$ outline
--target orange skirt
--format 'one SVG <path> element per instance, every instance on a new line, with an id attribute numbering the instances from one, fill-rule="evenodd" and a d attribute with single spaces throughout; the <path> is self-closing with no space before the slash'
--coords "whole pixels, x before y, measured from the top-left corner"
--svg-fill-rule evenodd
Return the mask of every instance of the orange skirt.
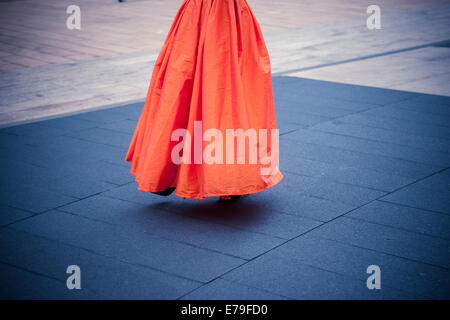
<path id="1" fill-rule="evenodd" d="M 245 0 L 184 0 L 167 37 L 155 65 L 145 104 L 133 135 L 126 158 L 131 164 L 131 173 L 136 176 L 139 191 L 156 192 L 175 187 L 177 196 L 202 199 L 208 196 L 239 195 L 259 192 L 278 183 L 283 177 L 278 168 L 278 143 L 274 136 L 276 125 L 269 55 L 258 23 Z"/>

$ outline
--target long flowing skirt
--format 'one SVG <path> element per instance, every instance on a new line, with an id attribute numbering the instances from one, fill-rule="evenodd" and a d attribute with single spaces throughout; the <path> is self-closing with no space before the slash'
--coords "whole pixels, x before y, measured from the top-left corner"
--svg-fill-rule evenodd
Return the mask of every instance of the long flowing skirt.
<path id="1" fill-rule="evenodd" d="M 249 6 L 245 0 L 184 0 L 178 12 L 155 65 L 145 104 L 133 135 L 126 158 L 131 164 L 131 173 L 136 176 L 139 190 L 153 192 L 164 190 L 171 187 L 176 188 L 176 196 L 202 199 L 208 196 L 235 195 L 256 193 L 277 184 L 283 177 L 278 168 L 278 145 L 274 134 L 276 127 L 270 61 L 260 27 Z"/>

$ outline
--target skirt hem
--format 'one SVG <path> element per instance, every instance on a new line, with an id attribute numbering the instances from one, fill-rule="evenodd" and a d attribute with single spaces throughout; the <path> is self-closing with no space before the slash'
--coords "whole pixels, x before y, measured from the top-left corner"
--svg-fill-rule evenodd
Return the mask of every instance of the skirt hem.
<path id="1" fill-rule="evenodd" d="M 234 191 L 218 192 L 212 192 L 200 194 L 196 193 L 192 193 L 180 191 L 177 188 L 175 194 L 180 197 L 194 199 L 204 199 L 207 197 L 211 197 L 237 195 L 244 195 L 257 193 L 261 192 L 278 184 L 284 177 L 280 171 L 271 178 L 271 182 L 262 187 L 256 186 L 248 188 L 241 189 L 240 191 L 232 190 Z M 138 178 L 134 172 L 130 171 L 130 173 L 136 177 L 134 181 L 138 183 L 138 190 L 146 192 L 159 192 L 164 190 L 168 188 L 176 188 L 176 185 L 173 185 L 162 188 L 147 186 L 139 182 Z"/>

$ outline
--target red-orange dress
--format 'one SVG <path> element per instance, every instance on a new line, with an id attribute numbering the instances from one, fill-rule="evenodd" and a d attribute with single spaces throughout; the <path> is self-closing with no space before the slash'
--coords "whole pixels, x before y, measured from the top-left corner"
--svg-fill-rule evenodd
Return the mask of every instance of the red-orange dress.
<path id="1" fill-rule="evenodd" d="M 270 135 L 276 128 L 270 61 L 260 27 L 249 6 L 245 0 L 184 0 L 180 8 L 156 62 L 146 100 L 125 159 L 131 162 L 131 173 L 135 175 L 139 190 L 153 192 L 161 191 L 171 187 L 176 188 L 176 196 L 202 199 L 209 196 L 236 195 L 255 193 L 277 184 L 283 177 L 277 165 L 263 172 L 263 168 L 268 168 L 267 162 L 259 161 L 262 157 L 259 151 L 257 163 L 249 161 L 252 146 L 266 150 L 267 155 L 278 158 L 278 149 Z M 246 138 L 245 161 L 238 161 L 237 139 L 231 156 L 236 161 L 202 161 L 194 161 L 197 155 L 187 157 L 187 152 L 203 152 L 212 143 L 217 149 L 209 147 L 210 155 L 217 156 L 219 148 L 223 147 L 224 160 L 229 150 L 225 150 L 227 130 L 256 131 L 262 138 L 267 130 L 266 143 Z M 176 129 L 185 129 L 193 139 L 174 138 Z M 174 149 L 181 144 L 185 147 L 178 153 L 185 159 L 180 163 L 173 160 Z M 209 141 L 202 135 L 212 128 L 216 134 Z M 194 131 L 194 123 L 201 124 L 200 131 Z M 221 138 L 217 131 L 223 135 L 223 143 L 216 142 Z M 194 140 L 202 142 L 195 146 Z"/>

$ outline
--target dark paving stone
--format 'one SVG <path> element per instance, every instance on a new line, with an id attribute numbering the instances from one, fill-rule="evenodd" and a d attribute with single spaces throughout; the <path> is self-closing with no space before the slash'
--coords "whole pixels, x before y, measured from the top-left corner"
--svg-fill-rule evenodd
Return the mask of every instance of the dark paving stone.
<path id="1" fill-rule="evenodd" d="M 4 153 L 1 161 L 8 161 L 11 166 L 18 165 L 25 163 L 32 166 L 42 168 L 54 168 L 58 164 L 60 165 L 64 159 L 70 157 L 73 162 L 83 160 L 85 160 L 84 157 L 76 156 L 76 152 L 67 152 L 71 149 L 56 148 L 55 146 L 43 145 L 39 146 L 33 145 L 18 144 L 17 146 L 8 147 Z"/>
<path id="2" fill-rule="evenodd" d="M 125 157 L 124 154 L 120 154 L 123 156 L 119 157 L 110 159 L 102 159 L 102 162 L 109 163 L 107 164 L 112 164 L 125 167 L 128 168 L 128 172 L 130 172 L 131 167 L 131 163 L 127 161 L 124 161 Z"/>
<path id="3" fill-rule="evenodd" d="M 199 234 L 189 240 L 189 242 L 185 242 L 199 247 L 211 250 L 243 259 L 252 259 L 266 252 L 283 243 L 285 240 L 242 230 L 218 225 L 211 225 L 208 231 Z"/>
<path id="4" fill-rule="evenodd" d="M 93 145 L 86 141 L 87 144 L 78 146 L 81 149 L 72 148 L 69 146 L 60 149 L 53 147 L 44 147 L 27 146 L 15 151 L 9 151 L 6 160 L 0 159 L 1 163 L 6 163 L 4 171 L 9 170 L 6 175 L 11 177 L 10 181 L 18 180 L 22 177 L 37 179 L 41 179 L 47 183 L 52 180 L 82 173 L 87 168 L 92 167 L 97 168 L 98 166 L 100 170 L 99 174 L 104 171 L 101 166 L 108 164 L 105 168 L 114 169 L 116 165 L 121 167 L 129 165 L 124 161 L 125 153 L 115 148 L 109 149 L 107 145 L 106 148 L 101 148 L 97 145 Z M 124 170 L 119 168 L 116 170 L 111 170 L 110 176 L 114 177 L 119 176 L 123 178 L 129 178 L 129 170 Z M 27 164 L 30 168 L 25 168 Z M 22 168 L 26 169 L 23 172 Z"/>
<path id="5" fill-rule="evenodd" d="M 110 109 L 106 109 L 83 113 L 76 115 L 72 116 L 73 118 L 78 119 L 91 121 L 99 123 L 109 123 L 125 119 L 129 118 L 128 117 L 126 113 L 122 113 L 114 111 L 115 107 Z"/>
<path id="6" fill-rule="evenodd" d="M 327 146 L 290 140 L 281 138 L 280 141 L 280 169 L 295 167 L 296 164 L 302 163 L 303 159 L 311 160 L 315 162 L 321 162 L 329 164 L 344 166 L 362 170 L 369 169 L 377 172 L 418 179 L 429 175 L 435 172 L 440 171 L 443 167 L 436 166 L 400 159 L 378 155 L 363 153 Z"/>
<path id="7" fill-rule="evenodd" d="M 35 138 L 62 135 L 68 132 L 66 129 L 44 126 L 40 123 L 33 123 L 16 126 L 11 127 L 3 129 L 3 132 L 16 135 L 23 136 L 31 136 Z"/>
<path id="8" fill-rule="evenodd" d="M 352 185 L 335 182 L 322 178 L 315 178 L 303 176 L 295 174 L 290 174 L 291 178 L 295 181 L 296 189 L 301 193 L 308 195 L 333 201 L 340 202 L 356 206 L 361 205 L 385 195 L 385 192 Z"/>
<path id="9" fill-rule="evenodd" d="M 381 198 L 382 200 L 399 204 L 401 204 L 416 208 L 433 211 L 437 211 L 443 213 L 450 214 L 450 199 L 448 196 L 448 192 L 443 191 L 439 191 L 432 189 L 427 188 L 423 188 L 417 185 L 412 185 L 407 187 Z"/>
<path id="10" fill-rule="evenodd" d="M 1 147 L 4 141 L 4 144 L 5 149 L 12 150 L 20 150 L 24 146 L 34 146 L 38 147 L 50 145 L 53 141 L 63 137 L 65 133 L 70 131 L 64 131 L 64 133 L 55 135 L 47 134 L 35 134 L 37 135 L 29 134 L 23 134 L 19 135 L 10 133 L 4 133 L 4 139 L 0 138 L 0 145 Z M 58 129 L 44 126 L 40 126 L 48 130 L 60 130 Z M 5 130 L 9 128 L 3 129 Z"/>
<path id="11" fill-rule="evenodd" d="M 322 208 L 330 211 L 323 212 L 321 216 L 337 214 L 331 210 L 336 209 L 338 214 L 341 214 L 350 207 L 318 199 L 302 201 L 308 197 L 299 198 L 297 207 L 290 202 L 283 201 L 283 196 L 276 198 L 267 195 L 271 194 L 276 197 L 280 192 L 270 190 L 266 192 L 244 197 L 240 201 L 233 203 L 219 203 L 215 197 L 204 200 L 198 200 L 184 199 L 173 196 L 169 198 L 163 198 L 145 192 L 137 191 L 137 185 L 133 184 L 118 188 L 102 194 L 112 198 L 108 203 L 124 204 L 116 199 L 120 199 L 144 205 L 147 211 L 164 210 L 163 216 L 171 222 L 171 228 L 158 230 L 170 238 L 174 226 L 184 229 L 183 236 L 190 237 L 189 228 L 185 228 L 186 223 L 192 227 L 192 219 L 205 221 L 209 224 L 195 222 L 195 226 L 205 226 L 206 230 L 213 229 L 210 223 L 219 224 L 285 239 L 289 239 L 299 235 L 319 225 L 319 221 L 303 217 L 296 216 L 300 208 L 311 207 L 308 213 L 313 217 L 315 212 L 320 212 L 318 205 L 324 204 Z M 86 200 L 60 209 L 75 212 L 73 208 L 82 207 L 84 203 L 94 202 L 89 206 L 96 208 L 98 206 L 94 200 Z M 286 209 L 285 203 L 290 203 L 294 215 L 280 213 Z M 97 209 L 97 213 L 102 210 L 100 207 L 108 207 L 107 200 L 99 198 L 103 204 Z M 237 242 L 239 246 L 245 247 L 245 243 L 249 246 L 253 242 L 246 240 L 243 242 Z M 220 238 L 217 242 L 222 246 L 227 245 L 228 241 Z M 196 233 L 200 232 L 197 227 L 191 229 Z M 180 215 L 172 217 L 171 212 L 175 212 Z M 124 205 L 132 207 L 132 203 Z M 157 226 L 163 222 L 155 222 Z M 221 231 L 216 237 L 225 232 Z M 234 246 L 232 241 L 229 246 Z M 214 245 L 214 241 L 208 245 Z M 273 239 L 269 244 L 273 243 Z"/>
<path id="12" fill-rule="evenodd" d="M 402 108 L 419 112 L 423 112 L 425 114 L 433 114 L 445 116 L 450 116 L 450 101 L 449 97 L 442 96 L 424 95 L 418 95 L 410 99 L 399 102 L 392 104 L 392 106 Z"/>
<path id="13" fill-rule="evenodd" d="M 242 223 L 249 225 L 257 222 L 253 221 L 254 217 L 264 217 L 271 214 L 272 211 L 285 213 L 302 217 L 306 217 L 318 221 L 327 221 L 332 219 L 347 212 L 356 206 L 334 201 L 307 195 L 300 192 L 296 186 L 296 180 L 292 178 L 292 174 L 284 177 L 282 183 L 264 192 L 244 197 L 238 202 L 226 206 L 218 214 L 226 214 L 230 207 L 235 208 L 234 212 L 247 212 L 242 218 Z M 218 208 L 214 207 L 207 203 L 215 203 L 216 199 L 208 200 L 202 200 L 198 206 L 195 206 L 200 200 L 178 199 L 174 196 L 167 198 L 162 198 L 145 192 L 137 191 L 137 184 L 134 183 L 102 193 L 102 195 L 113 198 L 125 200 L 146 205 L 152 205 L 172 211 L 187 213 L 197 210 L 200 210 L 197 215 L 194 211 L 194 215 L 207 217 Z M 280 232 L 275 228 L 271 232 L 283 237 L 289 236 L 301 230 L 305 230 L 304 227 L 292 231 L 292 227 Z M 307 227 L 315 224 L 316 222 L 305 220 L 297 221 Z M 261 230 L 257 223 L 256 230 Z M 248 219 L 252 223 L 244 223 Z"/>
<path id="14" fill-rule="evenodd" d="M 383 105 L 407 99 L 412 97 L 416 94 L 403 91 L 383 89 L 379 88 L 345 84 L 341 83 L 309 79 L 304 79 L 293 77 L 281 77 L 275 76 L 273 79 L 274 83 L 280 82 L 274 86 L 274 93 L 276 97 L 279 90 L 283 90 L 290 95 L 294 93 L 300 97 L 304 94 L 314 96 L 324 97 L 350 101 L 380 105 Z"/>
<path id="15" fill-rule="evenodd" d="M 70 292 L 66 287 L 66 280 L 69 275 L 66 272 L 68 265 L 76 265 L 80 267 L 81 273 L 81 290 L 95 293 L 96 298 L 107 299 L 175 299 L 198 287 L 200 283 L 177 277 L 145 267 L 129 264 L 113 258 L 95 254 L 86 250 L 62 244 L 57 241 L 52 241 L 26 233 L 4 228 L 0 233 L 0 249 L 1 254 L 0 261 L 60 281 L 57 290 L 52 290 L 57 294 L 56 298 L 69 296 Z M 19 298 L 26 296 L 27 292 L 21 292 L 21 279 L 16 277 L 10 283 L 8 291 L 15 292 Z M 31 291 L 37 292 L 37 297 L 43 296 L 46 292 L 38 292 L 45 287 L 45 277 L 31 283 Z"/>
<path id="16" fill-rule="evenodd" d="M 175 275 L 201 282 L 207 282 L 236 267 L 246 261 L 237 258 L 181 243 L 160 238 L 146 233 L 123 229 L 109 224 L 88 219 L 58 211 L 54 211 L 41 215 L 10 225 L 14 229 L 31 233 L 69 245 L 79 247 L 102 255 L 116 258 L 128 263 L 146 266 Z"/>
<path id="17" fill-rule="evenodd" d="M 126 120 L 121 120 L 106 124 L 102 124 L 98 126 L 99 128 L 104 129 L 115 131 L 132 135 L 137 125 L 137 121 L 133 120 L 125 119 Z M 128 145 L 129 143 L 131 141 L 128 141 Z"/>
<path id="18" fill-rule="evenodd" d="M 96 162 L 84 164 L 82 163 L 75 163 L 68 166 L 54 168 L 56 172 L 69 176 L 79 175 L 80 181 L 82 181 L 82 178 L 86 178 L 87 180 L 94 179 L 102 181 L 110 184 L 121 185 L 134 181 L 135 177 L 130 174 L 127 167 L 101 161 L 102 162 Z"/>
<path id="19" fill-rule="evenodd" d="M 349 217 L 388 226 L 434 236 L 450 239 L 450 217 L 446 215 L 440 214 L 433 212 L 407 207 L 381 201 L 376 201 L 357 209 L 345 216 Z"/>
<path id="20" fill-rule="evenodd" d="M 392 144 L 410 146 L 415 148 L 419 148 L 432 151 L 448 152 L 449 148 L 450 140 L 436 137 L 428 137 L 420 134 L 408 133 L 398 134 L 398 132 L 386 129 L 380 129 L 357 124 L 349 124 L 337 121 L 318 124 L 314 126 L 312 129 L 335 134 L 346 135 L 368 140 L 385 142 Z"/>
<path id="21" fill-rule="evenodd" d="M 38 125 L 44 126 L 61 129 L 69 131 L 79 131 L 95 127 L 99 125 L 99 123 L 80 119 L 76 118 L 73 116 L 69 116 L 67 117 L 57 118 L 48 120 L 40 121 Z"/>
<path id="22" fill-rule="evenodd" d="M 145 101 L 140 101 L 142 102 L 138 102 L 126 105 L 115 107 L 110 109 L 109 108 L 110 112 L 118 114 L 125 116 L 126 119 L 135 120 L 137 121 L 144 107 Z"/>
<path id="23" fill-rule="evenodd" d="M 42 166 L 53 166 L 62 158 L 66 158 L 70 156 L 74 158 L 74 162 L 85 159 L 88 160 L 96 160 L 113 158 L 119 158 L 123 161 L 126 153 L 126 149 L 107 145 L 66 136 L 56 136 L 37 139 L 16 141 L 14 145 L 8 146 L 8 157 L 19 158 L 26 162 L 30 162 L 35 161 L 34 164 Z M 34 160 L 35 156 L 38 160 Z"/>
<path id="24" fill-rule="evenodd" d="M 137 189 L 139 184 L 135 183 L 130 183 L 113 189 L 102 193 L 101 195 L 104 196 L 116 199 L 124 200 L 136 203 L 138 204 L 149 205 L 156 203 L 159 201 L 166 201 L 170 198 L 163 198 L 159 196 L 146 192 L 140 191 Z"/>
<path id="25" fill-rule="evenodd" d="M 177 212 L 183 216 L 201 220 L 230 226 L 236 228 L 273 236 L 284 239 L 290 239 L 298 236 L 316 227 L 322 223 L 316 217 L 313 219 L 302 217 L 300 212 L 294 212 L 290 214 L 281 213 L 288 207 L 282 205 L 284 200 L 282 195 L 277 200 L 276 195 L 281 190 L 269 190 L 266 192 L 244 197 L 237 202 L 233 203 L 218 203 L 216 199 L 209 199 L 202 201 L 186 201 L 174 197 L 167 201 L 162 201 L 152 207 L 172 212 Z M 296 209 L 297 211 L 302 207 L 299 205 Z"/>
<path id="26" fill-rule="evenodd" d="M 365 272 L 369 266 L 376 265 L 380 267 L 381 273 L 381 290 L 389 292 L 393 289 L 399 289 L 399 295 L 395 298 L 402 298 L 404 293 L 409 297 L 417 299 L 447 299 L 450 295 L 450 271 L 386 254 L 330 240 L 305 235 L 299 238 L 295 239 L 265 255 L 275 258 L 284 259 L 351 277 L 365 282 L 370 275 Z"/>
<path id="27" fill-rule="evenodd" d="M 421 93 L 414 96 L 414 101 L 421 102 L 425 104 L 444 104 L 450 106 L 450 98 L 447 96 L 443 96 L 432 94 L 425 94 Z"/>
<path id="28" fill-rule="evenodd" d="M 0 130 L 0 148 L 1 148 L 3 152 L 8 152 L 12 149 L 15 149 L 20 148 L 24 146 L 30 145 L 30 143 L 26 137 L 24 136 L 20 136 L 13 134 L 6 133 L 6 129 L 5 128 Z"/>
<path id="29" fill-rule="evenodd" d="M 330 200 L 326 198 L 305 193 L 306 186 L 303 188 L 299 187 L 297 178 L 293 175 L 287 174 L 279 185 L 265 192 L 250 196 L 246 201 L 250 201 L 249 206 L 262 202 L 266 207 L 272 209 L 269 211 L 278 211 L 289 214 L 308 218 L 317 221 L 328 221 L 347 212 L 355 207 L 355 205 L 350 204 L 339 201 Z M 317 226 L 317 224 L 311 222 L 305 226 Z M 309 222 L 307 220 L 301 224 Z"/>
<path id="30" fill-rule="evenodd" d="M 291 123 L 288 121 L 282 121 L 278 119 L 277 120 L 277 129 L 279 130 L 279 134 L 280 136 L 285 134 L 296 130 L 300 128 L 306 128 L 306 126 L 293 123 Z"/>
<path id="31" fill-rule="evenodd" d="M 379 117 L 375 115 L 366 115 L 359 113 L 346 116 L 333 121 L 333 122 L 340 123 L 354 124 L 367 127 L 372 127 L 382 129 L 388 129 L 400 133 L 420 133 L 421 136 L 433 137 L 448 138 L 450 137 L 450 127 L 440 126 L 428 124 L 423 124 L 419 122 L 401 120 L 392 118 L 383 117 Z"/>
<path id="32" fill-rule="evenodd" d="M 282 110 L 277 110 L 277 122 L 281 123 L 292 124 L 303 127 L 311 126 L 320 123 L 330 120 L 334 118 L 316 115 L 306 114 L 296 115 L 291 112 L 287 112 Z"/>
<path id="33" fill-rule="evenodd" d="M 39 184 L 41 182 L 45 183 L 49 181 L 52 177 L 56 177 L 51 171 L 39 166 L 26 163 L 22 162 L 21 159 L 16 160 L 5 155 L 6 157 L 0 156 L 0 185 L 9 186 L 27 186 Z"/>
<path id="34" fill-rule="evenodd" d="M 282 136 L 281 139 L 284 139 L 298 141 L 343 149 L 363 153 L 385 156 L 439 166 L 447 167 L 450 163 L 450 154 L 445 152 L 432 151 L 406 146 L 396 145 L 389 143 L 364 139 L 355 137 L 339 135 L 330 133 L 313 130 L 298 129 L 298 130 Z"/>
<path id="35" fill-rule="evenodd" d="M 346 183 L 387 192 L 392 191 L 415 181 L 415 178 L 409 178 L 398 175 L 385 173 L 366 168 L 362 169 L 346 165 L 342 163 L 330 163 L 313 160 L 296 158 L 298 147 L 288 143 L 282 142 L 279 152 L 283 154 L 285 159 L 296 159 L 296 161 L 286 161 L 280 162 L 284 171 L 296 173 L 301 175 L 328 179 L 331 181 Z"/>
<path id="36" fill-rule="evenodd" d="M 288 298 L 269 292 L 263 290 L 250 287 L 233 282 L 221 279 L 217 279 L 204 285 L 185 296 L 181 299 L 188 300 L 286 300 Z"/>
<path id="37" fill-rule="evenodd" d="M 26 186 L 26 185 L 20 188 L 13 188 L 2 186 L 0 184 L 0 191 L 2 195 L 0 199 L 0 204 L 10 206 L 32 212 L 39 213 L 67 204 L 76 200 L 76 198 L 71 197 L 39 188 Z"/>
<path id="38" fill-rule="evenodd" d="M 53 191 L 57 193 L 80 199 L 114 188 L 117 184 L 110 183 L 78 174 L 73 174 L 73 175 L 55 179 L 50 181 L 47 186 L 48 190 Z"/>
<path id="39" fill-rule="evenodd" d="M 223 276 L 226 279 L 244 285 L 257 288 L 295 299 L 394 299 L 408 298 L 408 295 L 401 293 L 395 289 L 387 290 L 368 290 L 366 286 L 366 282 L 347 276 L 309 266 L 290 259 L 287 257 L 276 257 L 264 255 L 238 268 Z"/>
<path id="40" fill-rule="evenodd" d="M 52 159 L 51 152 L 45 153 L 37 153 L 35 158 L 32 155 L 31 150 L 22 150 L 26 153 L 31 155 L 30 160 L 38 165 L 23 163 L 21 157 L 15 154 L 13 158 L 6 158 L 0 157 L 0 184 L 6 189 L 13 193 L 24 187 L 43 190 L 60 194 L 76 198 L 82 198 L 134 180 L 134 179 L 129 173 L 129 168 L 98 160 L 88 159 L 71 156 L 70 154 L 58 154 Z"/>
<path id="41" fill-rule="evenodd" d="M 99 298 L 94 294 L 85 290 L 68 290 L 64 282 L 63 282 L 21 269 L 0 263 L 0 279 L 1 284 L 0 289 L 0 298 L 7 300 L 13 299 L 16 300 L 41 300 L 56 299 L 61 300 L 94 299 Z"/>
<path id="42" fill-rule="evenodd" d="M 107 129 L 99 128 L 91 128 L 78 132 L 67 134 L 67 136 L 98 143 L 114 146 L 122 148 L 127 148 L 129 145 L 132 137 L 131 134 L 127 134 L 120 132 Z"/>
<path id="43" fill-rule="evenodd" d="M 331 108 L 335 108 L 343 110 L 358 112 L 374 108 L 380 107 L 381 106 L 368 103 L 355 102 L 347 100 L 344 100 L 320 96 L 315 96 L 307 94 L 303 94 L 299 95 L 294 92 L 290 91 L 282 90 L 285 88 L 277 88 L 275 96 L 274 96 L 276 108 L 284 107 L 289 108 L 287 101 L 291 101 L 293 105 L 298 105 L 299 107 L 307 105 L 308 106 L 322 106 Z"/>
<path id="44" fill-rule="evenodd" d="M 315 229 L 309 233 L 312 236 L 333 240 L 397 256 L 446 268 L 450 267 L 450 241 L 416 233 L 354 219 L 341 217 Z"/>
<path id="45" fill-rule="evenodd" d="M 363 112 L 360 114 L 367 115 L 371 115 L 379 117 L 384 117 L 396 119 L 405 121 L 416 122 L 423 124 L 425 124 L 449 127 L 448 117 L 443 117 L 442 115 L 430 114 L 426 114 L 422 112 L 415 111 L 397 107 L 394 105 L 389 105 L 379 109 L 371 109 Z"/>
<path id="46" fill-rule="evenodd" d="M 277 103 L 276 107 L 277 116 L 286 114 L 294 118 L 301 118 L 306 115 L 314 115 L 321 116 L 327 118 L 335 118 L 344 116 L 350 114 L 354 112 L 353 110 L 344 109 L 332 107 L 326 105 L 312 104 L 306 102 L 301 98 L 294 98 L 286 98 L 282 100 Z"/>
<path id="47" fill-rule="evenodd" d="M 9 224 L 29 217 L 35 214 L 32 212 L 27 211 L 0 204 L 0 224 L 1 226 Z"/>
<path id="48" fill-rule="evenodd" d="M 56 160 L 47 160 L 49 165 L 58 161 L 62 165 L 73 159 L 69 165 L 73 165 L 74 163 L 99 162 L 108 161 L 112 163 L 123 165 L 125 163 L 126 149 L 108 145 L 67 137 L 60 137 L 59 141 L 52 141 L 52 144 L 46 148 L 49 154 L 56 149 L 57 153 L 55 157 Z M 58 152 L 62 153 L 60 157 L 58 157 Z"/>
<path id="49" fill-rule="evenodd" d="M 188 217 L 184 215 L 179 215 L 169 212 L 165 212 L 151 206 L 141 205 L 105 197 L 95 196 L 62 208 L 61 211 L 67 212 L 117 225 L 120 228 L 128 232 L 132 231 L 143 232 L 199 247 L 216 251 L 246 259 L 250 259 L 267 251 L 284 242 L 282 239 L 243 230 Z"/>
<path id="50" fill-rule="evenodd" d="M 447 174 L 443 173 L 438 173 L 424 179 L 414 184 L 416 186 L 423 188 L 434 190 L 438 192 L 450 192 L 450 178 Z"/>
<path id="51" fill-rule="evenodd" d="M 66 212 L 116 225 L 119 228 L 130 231 L 143 232 L 164 237 L 168 237 L 180 240 L 187 240 L 207 231 L 211 225 L 205 222 L 192 220 L 169 212 L 164 212 L 150 205 L 155 201 L 150 201 L 146 204 L 142 204 L 106 197 L 100 195 L 91 197 L 60 208 L 60 210 Z M 148 199 L 151 200 L 150 194 Z"/>
<path id="52" fill-rule="evenodd" d="M 443 104 L 449 106 L 450 106 L 450 98 L 447 96 L 436 95 L 428 94 L 417 94 L 411 99 L 417 102 L 422 102 L 425 104 Z"/>

